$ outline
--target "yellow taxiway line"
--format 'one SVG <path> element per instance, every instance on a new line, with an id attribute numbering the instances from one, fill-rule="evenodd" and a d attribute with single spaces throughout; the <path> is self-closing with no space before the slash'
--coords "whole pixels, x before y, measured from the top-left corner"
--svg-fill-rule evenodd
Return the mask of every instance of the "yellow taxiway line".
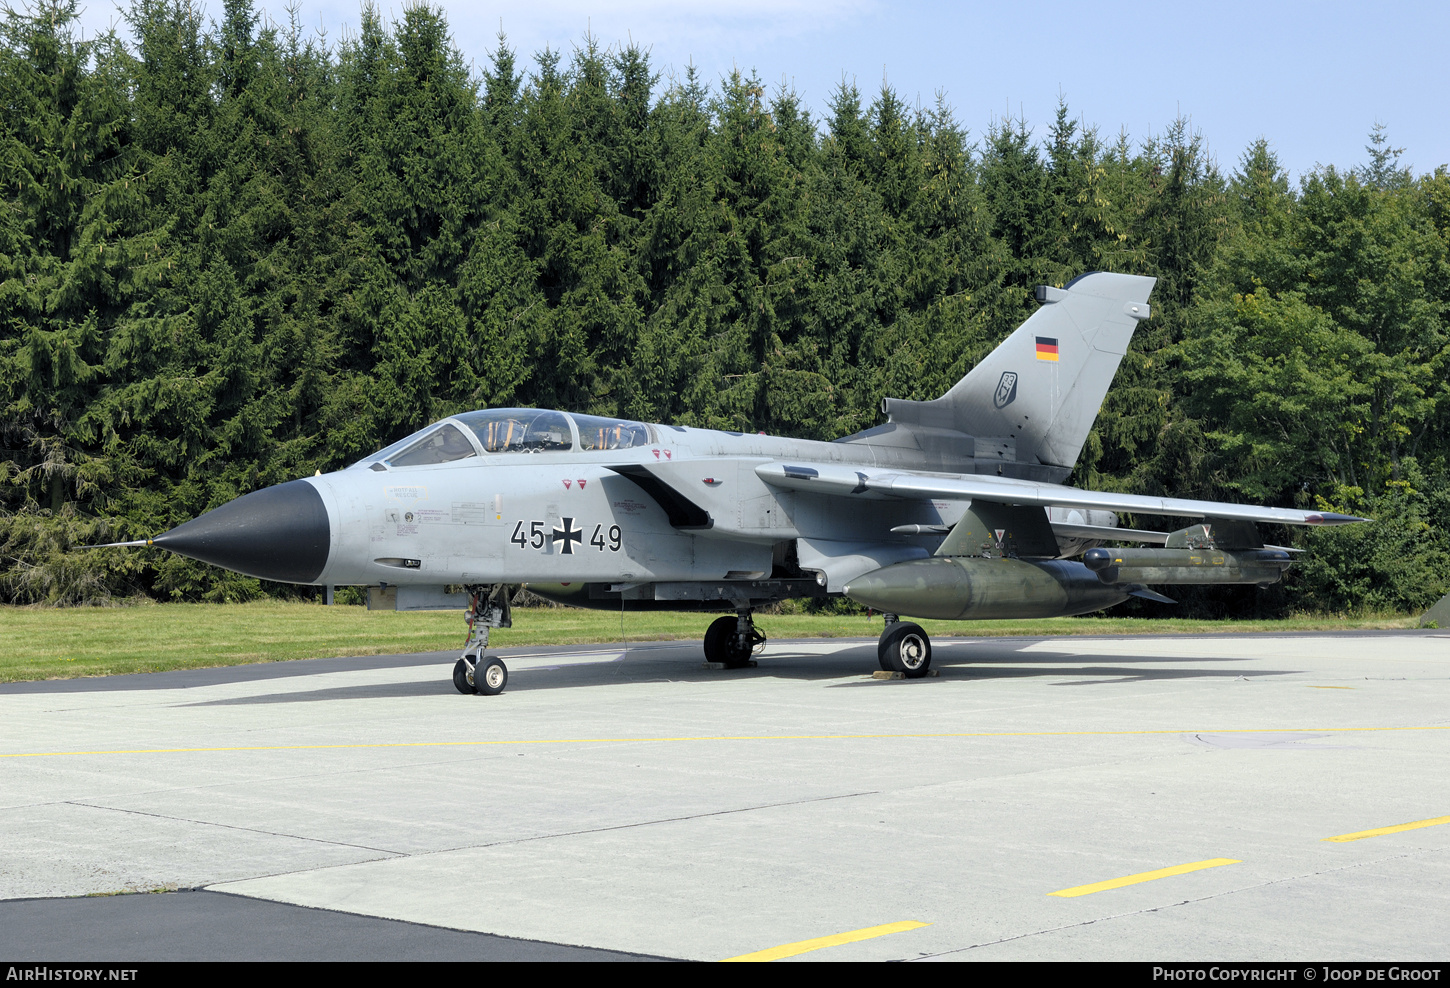
<path id="1" fill-rule="evenodd" d="M 977 732 L 771 735 L 745 735 L 536 739 L 351 743 L 116 749 L 7 753 L 0 753 L 0 759 L 137 754 L 289 751 L 308 750 L 473 747 L 524 745 L 607 744 L 635 743 L 834 740 L 895 740 L 1041 737 L 1091 737 L 1175 735 L 1203 733 L 1214 734 L 1317 734 L 1422 731 L 1450 731 L 1450 725 L 1393 727 L 1333 727 L 1285 729 L 1245 728 L 1230 729 L 1194 728 L 1139 730 Z"/>
<path id="2" fill-rule="evenodd" d="M 923 927 L 931 924 L 914 921 L 901 921 L 782 945 L 759 951 L 724 959 L 725 962 L 759 962 L 772 961 L 842 944 L 860 941 Z"/>
<path id="3" fill-rule="evenodd" d="M 1241 862 L 1235 859 L 1215 858 L 1136 874 L 1087 885 L 1079 886 L 1048 893 L 1052 896 L 1063 897 L 1075 897 L 1123 887 L 1135 884 Z"/>
<path id="4" fill-rule="evenodd" d="M 1324 838 L 1323 841 L 1334 842 L 1347 842 L 1377 836 L 1401 832 L 1450 823 L 1450 815 L 1442 817 L 1346 834 Z"/>

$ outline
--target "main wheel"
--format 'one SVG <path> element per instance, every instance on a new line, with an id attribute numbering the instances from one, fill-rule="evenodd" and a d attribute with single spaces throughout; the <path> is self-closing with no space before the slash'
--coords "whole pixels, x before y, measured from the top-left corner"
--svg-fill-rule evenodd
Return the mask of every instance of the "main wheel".
<path id="1" fill-rule="evenodd" d="M 465 694 L 472 694 L 476 692 L 473 679 L 473 672 L 466 660 L 460 658 L 455 665 L 453 672 L 453 683 L 459 692 Z"/>
<path id="2" fill-rule="evenodd" d="M 495 656 L 485 656 L 480 660 L 474 675 L 474 680 L 478 693 L 484 695 L 497 695 L 503 692 L 508 680 L 508 671 L 502 660 Z"/>
<path id="3" fill-rule="evenodd" d="M 894 671 L 894 667 L 889 659 L 885 645 L 886 637 L 897 622 L 885 626 L 878 642 L 878 663 L 881 670 L 888 672 Z"/>
<path id="4" fill-rule="evenodd" d="M 715 620 L 708 628 L 704 637 L 704 653 L 707 661 L 720 663 L 729 668 L 743 668 L 749 660 L 752 648 L 741 649 L 738 640 L 738 618 L 730 616 L 724 616 Z"/>
<path id="5" fill-rule="evenodd" d="M 929 637 L 920 626 L 913 623 L 897 621 L 883 632 L 878 647 L 878 658 L 883 669 L 903 673 L 906 678 L 920 678 L 925 676 L 930 668 L 931 648 Z"/>

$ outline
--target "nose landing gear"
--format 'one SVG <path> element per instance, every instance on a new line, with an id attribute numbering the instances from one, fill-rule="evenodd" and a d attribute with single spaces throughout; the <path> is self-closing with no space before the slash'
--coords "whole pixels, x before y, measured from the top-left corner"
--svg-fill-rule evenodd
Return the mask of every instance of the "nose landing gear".
<path id="1" fill-rule="evenodd" d="M 469 633 L 462 657 L 456 663 L 453 672 L 453 681 L 456 689 L 465 694 L 497 695 L 503 692 L 508 680 L 508 670 L 500 657 L 486 655 L 490 629 L 496 627 L 511 627 L 511 615 L 508 587 L 501 584 L 490 587 L 469 587 L 470 605 L 466 613 Z"/>

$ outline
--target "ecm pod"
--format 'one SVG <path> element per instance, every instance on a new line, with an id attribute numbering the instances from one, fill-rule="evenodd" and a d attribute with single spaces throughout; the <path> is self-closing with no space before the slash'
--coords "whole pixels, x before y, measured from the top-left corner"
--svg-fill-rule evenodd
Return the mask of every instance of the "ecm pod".
<path id="1" fill-rule="evenodd" d="M 1181 585 L 1198 584 L 1271 584 L 1277 582 L 1292 563 L 1289 553 L 1281 548 L 1254 548 L 1231 551 L 1209 547 L 1152 549 L 1136 548 L 1094 548 L 1084 553 L 1084 564 L 1106 585 L 1134 584 Z"/>

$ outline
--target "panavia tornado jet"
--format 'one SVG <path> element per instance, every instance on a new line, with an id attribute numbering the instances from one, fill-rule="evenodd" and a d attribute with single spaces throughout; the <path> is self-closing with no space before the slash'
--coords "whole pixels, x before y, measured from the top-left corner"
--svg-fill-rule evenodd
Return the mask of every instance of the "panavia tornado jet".
<path id="1" fill-rule="evenodd" d="M 508 681 L 505 664 L 486 652 L 489 628 L 510 626 L 509 587 L 521 584 L 547 598 L 585 607 L 724 610 L 703 635 L 706 660 L 728 667 L 744 666 L 766 641 L 751 617 L 757 607 L 788 599 L 842 595 L 886 614 L 878 651 L 881 668 L 915 678 L 929 672 L 932 643 L 919 625 L 899 618 L 969 619 L 1046 617 L 1094 612 L 1135 595 L 1171 603 L 1150 585 L 1274 583 L 1291 564 L 1290 550 L 1262 544 L 1256 524 L 1333 525 L 1364 520 L 1333 513 L 1090 491 L 1064 486 L 1137 325 L 1148 317 L 1153 278 L 1095 271 L 1059 288 L 1038 287 L 1039 309 L 945 394 L 932 401 L 884 400 L 886 424 L 830 442 L 661 425 L 541 409 L 486 409 L 450 416 L 344 469 L 250 493 L 144 543 L 259 578 L 300 584 L 369 586 L 371 605 L 401 610 L 457 607 L 465 611 L 471 635 L 453 675 L 460 692 L 498 694 Z M 1118 512 L 1201 520 L 1171 533 L 1120 528 Z"/>

